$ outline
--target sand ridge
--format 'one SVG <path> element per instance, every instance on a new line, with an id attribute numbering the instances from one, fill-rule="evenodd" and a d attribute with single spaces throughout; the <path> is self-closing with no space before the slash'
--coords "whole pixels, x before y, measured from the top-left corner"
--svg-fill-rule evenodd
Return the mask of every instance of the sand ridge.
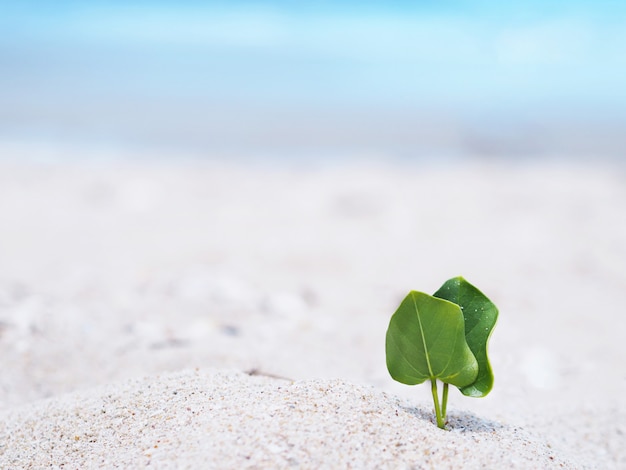
<path id="1" fill-rule="evenodd" d="M 556 453 L 540 436 L 534 436 L 526 430 L 482 419 L 469 413 L 451 414 L 446 432 L 435 427 L 430 412 L 370 387 L 357 386 L 340 380 L 289 381 L 224 370 L 196 370 L 134 380 L 71 394 L 1 413 L 0 440 L 3 444 L 0 460 L 1 468 L 16 468 L 27 462 L 30 468 L 138 468 L 146 465 L 161 468 L 272 468 L 495 468 L 503 466 L 509 468 L 573 468 L 574 464 Z"/>

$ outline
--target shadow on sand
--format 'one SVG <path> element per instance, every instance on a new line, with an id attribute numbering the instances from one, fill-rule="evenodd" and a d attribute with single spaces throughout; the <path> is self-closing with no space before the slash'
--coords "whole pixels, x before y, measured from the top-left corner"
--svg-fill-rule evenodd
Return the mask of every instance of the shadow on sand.
<path id="1" fill-rule="evenodd" d="M 495 433 L 508 427 L 500 422 L 498 422 L 482 418 L 470 412 L 452 412 L 447 415 L 446 424 L 446 429 L 452 431 L 464 433 L 468 432 L 481 433 Z M 426 410 L 421 408 L 401 406 L 403 410 L 419 419 L 429 422 L 436 426 L 436 420 L 434 411 Z"/>

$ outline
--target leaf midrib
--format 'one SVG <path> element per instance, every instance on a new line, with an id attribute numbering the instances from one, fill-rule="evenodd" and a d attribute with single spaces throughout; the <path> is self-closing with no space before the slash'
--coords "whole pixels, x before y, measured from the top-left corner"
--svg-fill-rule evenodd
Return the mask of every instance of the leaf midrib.
<path id="1" fill-rule="evenodd" d="M 411 295 L 419 325 L 421 337 L 424 349 L 425 355 L 426 360 L 431 380 L 434 376 L 430 362 L 428 349 L 426 344 L 424 332 L 420 316 L 420 313 L 416 302 L 415 295 Z"/>

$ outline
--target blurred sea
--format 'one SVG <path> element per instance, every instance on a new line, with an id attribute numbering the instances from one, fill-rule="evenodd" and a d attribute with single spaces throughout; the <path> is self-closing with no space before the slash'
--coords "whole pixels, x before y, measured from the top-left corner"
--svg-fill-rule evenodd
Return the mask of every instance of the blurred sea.
<path id="1" fill-rule="evenodd" d="M 515 2 L 478 1 L 298 2 L 283 0 L 249 2 L 149 1 L 0 1 L 0 144 L 10 145 L 62 145 L 106 149 L 133 148 L 172 154 L 278 156 L 289 158 L 329 158 L 354 155 L 390 156 L 413 159 L 444 159 L 475 155 L 494 158 L 601 157 L 626 158 L 626 2 L 539 1 Z"/>

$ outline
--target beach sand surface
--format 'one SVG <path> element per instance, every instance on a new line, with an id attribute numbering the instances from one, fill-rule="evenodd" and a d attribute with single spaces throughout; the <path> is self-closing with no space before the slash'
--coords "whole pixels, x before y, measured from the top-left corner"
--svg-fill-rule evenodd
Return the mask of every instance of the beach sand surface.
<path id="1" fill-rule="evenodd" d="M 626 468 L 626 326 L 620 305 L 626 288 L 626 171 L 618 164 L 471 161 L 445 165 L 351 161 L 329 164 L 274 165 L 212 161 L 119 161 L 31 163 L 0 162 L 0 351 L 3 365 L 0 380 L 0 468 L 137 468 L 149 464 L 157 468 L 539 468 Z M 450 390 L 448 431 L 435 427 L 429 387 L 395 384 L 386 371 L 383 342 L 390 316 L 410 289 L 433 293 L 446 279 L 460 275 L 479 287 L 501 310 L 489 347 L 496 383 L 490 396 L 475 400 Z"/>

